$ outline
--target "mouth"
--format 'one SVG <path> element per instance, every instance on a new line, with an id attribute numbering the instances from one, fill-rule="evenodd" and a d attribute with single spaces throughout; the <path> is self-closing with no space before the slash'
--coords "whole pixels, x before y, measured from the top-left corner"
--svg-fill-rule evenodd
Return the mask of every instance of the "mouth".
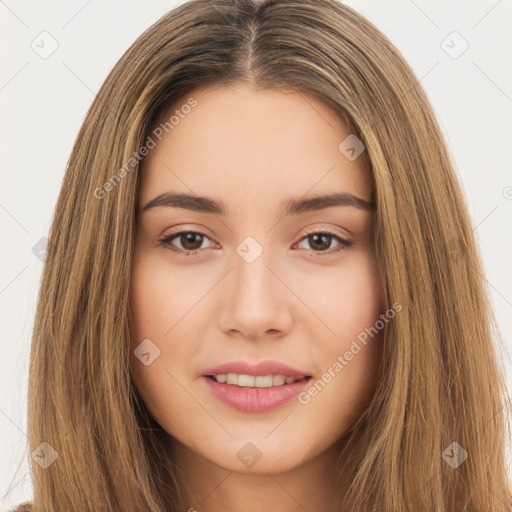
<path id="1" fill-rule="evenodd" d="M 312 377 L 308 375 L 301 377 L 295 377 L 278 374 L 262 376 L 255 376 L 243 374 L 229 374 L 222 374 L 203 375 L 202 380 L 205 384 L 208 391 L 224 405 L 245 413 L 261 413 L 273 410 L 288 404 L 307 387 L 309 381 Z"/>

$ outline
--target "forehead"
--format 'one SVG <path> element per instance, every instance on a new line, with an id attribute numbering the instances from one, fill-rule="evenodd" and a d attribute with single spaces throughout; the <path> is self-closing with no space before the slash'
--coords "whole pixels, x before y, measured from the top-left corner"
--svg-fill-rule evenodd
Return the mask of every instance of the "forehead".
<path id="1" fill-rule="evenodd" d="M 340 191 L 354 194 L 371 202 L 371 184 L 370 175 L 362 156 L 351 162 L 337 147 L 351 133 L 346 123 L 323 103 L 301 92 L 285 93 L 274 90 L 257 90 L 245 85 L 195 90 L 178 102 L 159 120 L 164 123 L 174 116 L 159 140 L 153 137 L 157 145 L 144 157 L 141 180 L 141 203 L 145 203 L 154 196 L 164 191 L 169 190 L 221 197 L 233 207 L 246 205 L 249 197 L 252 205 L 280 201 L 284 197 Z M 196 102 L 193 108 L 185 107 L 191 98 Z"/>

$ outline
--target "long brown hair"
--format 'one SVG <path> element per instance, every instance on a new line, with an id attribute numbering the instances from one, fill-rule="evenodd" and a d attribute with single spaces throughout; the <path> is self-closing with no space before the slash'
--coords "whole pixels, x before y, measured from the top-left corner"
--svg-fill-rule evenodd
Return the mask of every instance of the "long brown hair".
<path id="1" fill-rule="evenodd" d="M 131 379 L 129 346 L 130 326 L 129 295 L 141 150 L 157 121 L 179 100 L 185 104 L 194 88 L 243 82 L 262 89 L 290 89 L 323 102 L 344 119 L 365 145 L 376 200 L 375 241 L 387 308 L 398 301 L 404 310 L 385 327 L 382 372 L 373 400 L 349 433 L 348 453 L 340 454 L 340 468 L 353 474 L 350 494 L 353 511 L 511 512 L 512 500 L 505 459 L 509 399 L 496 348 L 500 338 L 487 296 L 482 266 L 465 202 L 434 113 L 415 75 L 390 41 L 362 16 L 336 0 L 272 0 L 268 1 L 192 0 L 167 13 L 135 41 L 110 73 L 89 110 L 73 147 L 53 218 L 39 296 L 31 350 L 28 416 L 29 451 L 42 450 L 43 465 L 31 457 L 31 470 L 34 486 L 33 511 L 186 511 L 176 467 L 164 455 L 165 432 L 147 412 Z"/>

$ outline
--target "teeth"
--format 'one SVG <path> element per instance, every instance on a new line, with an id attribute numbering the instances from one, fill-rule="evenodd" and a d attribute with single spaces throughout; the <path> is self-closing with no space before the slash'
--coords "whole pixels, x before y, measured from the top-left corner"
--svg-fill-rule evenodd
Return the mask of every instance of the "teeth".
<path id="1" fill-rule="evenodd" d="M 239 375 L 238 378 L 238 386 L 249 387 L 254 387 L 255 383 L 255 378 L 254 376 L 244 375 Z"/>
<path id="2" fill-rule="evenodd" d="M 227 374 L 219 374 L 213 376 L 216 381 L 220 383 L 225 383 L 242 387 L 249 387 L 266 388 L 284 385 L 285 383 L 290 384 L 300 379 L 292 377 L 286 377 L 282 375 L 253 376 L 240 374 L 229 373 Z"/>
<path id="3" fill-rule="evenodd" d="M 227 384 L 236 385 L 238 384 L 238 376 L 235 374 L 227 374 L 226 379 Z"/>
<path id="4" fill-rule="evenodd" d="M 285 383 L 286 379 L 283 375 L 274 375 L 272 378 L 272 384 L 275 386 L 283 385 Z"/>

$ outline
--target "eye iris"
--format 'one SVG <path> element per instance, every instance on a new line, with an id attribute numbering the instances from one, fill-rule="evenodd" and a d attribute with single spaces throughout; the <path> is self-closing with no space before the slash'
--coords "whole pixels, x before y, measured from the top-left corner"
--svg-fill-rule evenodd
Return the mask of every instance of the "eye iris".
<path id="1" fill-rule="evenodd" d="M 329 248 L 331 235 L 323 233 L 315 233 L 317 234 L 309 235 L 309 239 L 311 246 L 311 247 L 315 248 L 315 247 L 315 243 L 316 245 L 319 237 L 321 239 L 320 246 L 321 247 L 316 247 L 318 249 L 327 249 Z M 311 243 L 312 239 L 315 242 Z"/>
<path id="2" fill-rule="evenodd" d="M 202 244 L 203 238 L 203 236 L 197 233 L 196 233 L 190 232 L 192 233 L 188 233 L 181 235 L 181 242 L 185 250 L 196 250 L 200 248 Z M 199 245 L 190 247 L 186 244 L 190 243 L 194 244 L 194 239 L 196 239 L 196 236 L 199 240 Z M 197 245 L 197 240 L 195 240 L 195 241 Z"/>

